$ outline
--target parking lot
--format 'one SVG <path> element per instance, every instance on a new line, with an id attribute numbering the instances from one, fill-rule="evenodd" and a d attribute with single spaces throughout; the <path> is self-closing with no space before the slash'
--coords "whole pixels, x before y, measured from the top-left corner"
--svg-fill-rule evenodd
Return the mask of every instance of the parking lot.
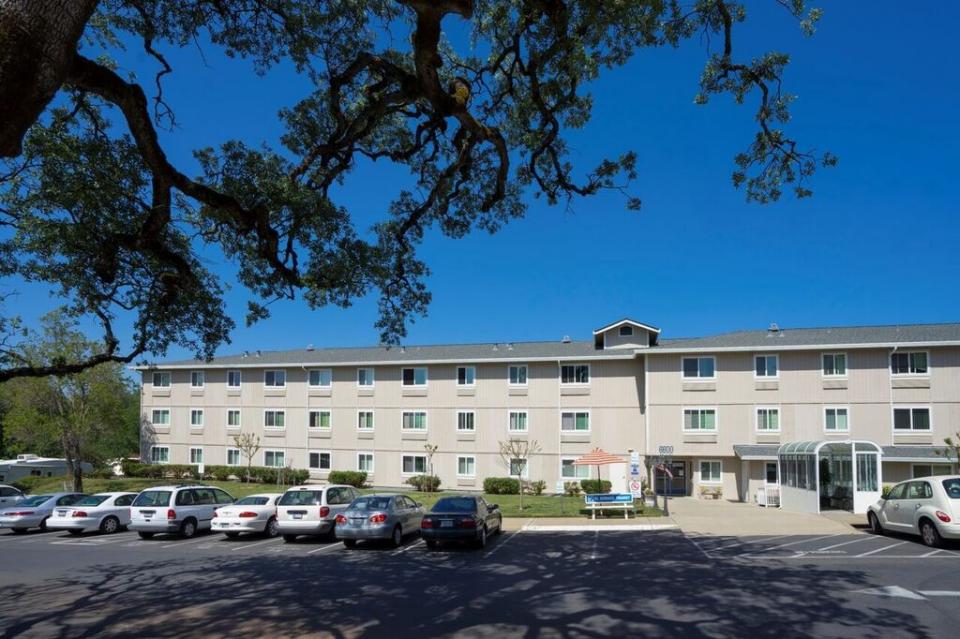
<path id="1" fill-rule="evenodd" d="M 58 533 L 0 534 L 0 636 L 182 636 L 186 635 L 375 637 L 382 636 L 571 637 L 634 636 L 843 636 L 926 637 L 953 636 L 960 621 L 960 547 L 933 552 L 911 538 L 879 537 L 864 534 L 778 537 L 689 537 L 677 531 L 514 532 L 495 537 L 484 551 L 457 547 L 429 552 L 417 537 L 408 538 L 398 550 L 376 544 L 348 550 L 341 543 L 307 539 L 293 544 L 247 536 L 232 541 L 213 534 L 185 540 L 161 536 L 145 542 L 132 533 L 75 537 Z"/>

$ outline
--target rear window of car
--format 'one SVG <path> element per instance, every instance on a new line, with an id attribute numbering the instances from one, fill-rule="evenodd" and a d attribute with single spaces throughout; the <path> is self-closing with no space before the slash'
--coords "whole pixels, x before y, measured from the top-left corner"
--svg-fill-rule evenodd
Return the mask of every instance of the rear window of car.
<path id="1" fill-rule="evenodd" d="M 81 506 L 98 506 L 108 499 L 111 495 L 94 495 L 92 496 L 88 496 L 81 499 L 74 503 L 74 505 Z"/>
<path id="2" fill-rule="evenodd" d="M 317 505 L 321 505 L 322 492 L 309 490 L 287 491 L 281 498 L 277 505 L 286 506 L 296 506 Z"/>
<path id="3" fill-rule="evenodd" d="M 389 508 L 392 497 L 362 497 L 355 499 L 351 506 L 351 510 L 359 510 L 363 511 L 368 510 L 384 510 Z"/>
<path id="4" fill-rule="evenodd" d="M 950 479 L 943 480 L 943 486 L 948 497 L 952 499 L 960 499 L 960 478 L 952 478 Z"/>
<path id="5" fill-rule="evenodd" d="M 54 496 L 50 495 L 38 495 L 34 496 L 28 497 L 22 501 L 17 506 L 29 506 L 31 507 L 40 505 L 51 499 Z"/>
<path id="6" fill-rule="evenodd" d="M 131 506 L 135 507 L 168 506 L 171 495 L 171 491 L 145 491 L 140 493 Z"/>
<path id="7" fill-rule="evenodd" d="M 443 498 L 437 501 L 432 510 L 435 512 L 475 512 L 476 508 L 476 503 L 475 499 L 467 497 L 455 497 L 451 498 Z"/>
<path id="8" fill-rule="evenodd" d="M 259 497 L 251 496 L 242 498 L 235 502 L 235 505 L 267 505 L 269 498 L 265 497 Z"/>

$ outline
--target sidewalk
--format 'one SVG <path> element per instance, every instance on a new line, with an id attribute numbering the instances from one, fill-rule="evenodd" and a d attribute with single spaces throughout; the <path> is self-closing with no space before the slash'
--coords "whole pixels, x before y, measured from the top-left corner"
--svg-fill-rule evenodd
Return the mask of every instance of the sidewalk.
<path id="1" fill-rule="evenodd" d="M 789 512 L 776 508 L 764 508 L 755 504 L 722 500 L 705 500 L 692 497 L 683 497 L 669 499 L 669 509 L 671 517 L 685 533 L 728 536 L 830 534 L 851 534 L 863 531 L 853 527 L 857 522 L 865 523 L 865 516 L 842 513 L 832 513 L 825 515 Z"/>

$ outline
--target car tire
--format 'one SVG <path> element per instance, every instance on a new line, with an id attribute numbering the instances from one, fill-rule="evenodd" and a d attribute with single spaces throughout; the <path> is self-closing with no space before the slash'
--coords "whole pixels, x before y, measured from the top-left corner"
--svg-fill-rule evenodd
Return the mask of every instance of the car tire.
<path id="1" fill-rule="evenodd" d="M 353 539 L 344 539 L 343 544 L 346 548 L 350 549 L 355 548 L 357 544 L 357 540 Z"/>
<path id="2" fill-rule="evenodd" d="M 139 531 L 138 534 L 141 539 L 148 540 L 153 538 L 154 534 L 153 532 L 149 532 Z"/>
<path id="3" fill-rule="evenodd" d="M 294 543 L 297 539 L 297 535 L 289 534 L 283 534 L 283 539 L 285 543 Z"/>
<path id="4" fill-rule="evenodd" d="M 279 534 L 279 525 L 276 518 L 270 518 L 267 523 L 264 530 L 264 535 L 268 538 L 276 538 Z"/>
<path id="5" fill-rule="evenodd" d="M 107 516 L 100 524 L 99 529 L 101 533 L 108 534 L 112 534 L 118 532 L 120 529 L 120 523 L 118 518 L 113 516 Z"/>
<path id="6" fill-rule="evenodd" d="M 67 531 L 72 535 L 77 536 L 82 535 L 83 531 L 81 530 L 71 529 Z"/>
<path id="7" fill-rule="evenodd" d="M 438 542 L 435 540 L 426 540 L 425 542 L 427 549 L 432 550 L 434 550 L 438 548 Z"/>
<path id="8" fill-rule="evenodd" d="M 181 525 L 179 532 L 181 538 L 189 539 L 195 536 L 197 532 L 197 525 L 195 520 L 191 518 L 187 518 Z"/>
<path id="9" fill-rule="evenodd" d="M 884 535 L 885 531 L 879 521 L 879 519 L 875 513 L 871 512 L 868 515 L 868 522 L 871 532 L 877 535 Z"/>
<path id="10" fill-rule="evenodd" d="M 227 532 L 226 531 L 225 536 L 230 539 L 235 539 L 239 537 L 240 533 L 238 532 Z"/>
<path id="11" fill-rule="evenodd" d="M 484 525 L 480 530 L 480 535 L 476 542 L 477 549 L 484 549 L 487 544 L 487 529 Z"/>
<path id="12" fill-rule="evenodd" d="M 402 545 L 403 538 L 403 534 L 400 525 L 397 525 L 393 530 L 391 536 L 390 543 L 393 548 L 396 548 Z"/>
<path id="13" fill-rule="evenodd" d="M 499 536 L 502 532 L 502 518 L 499 518 L 497 524 L 496 532 L 494 533 Z"/>
<path id="14" fill-rule="evenodd" d="M 47 532 L 48 528 L 47 527 L 47 519 L 49 518 L 44 518 L 41 522 L 39 526 L 40 533 L 41 532 Z"/>
<path id="15" fill-rule="evenodd" d="M 930 547 L 937 548 L 942 545 L 942 539 L 934 523 L 926 518 L 920 521 L 920 528 L 921 538 L 924 544 Z"/>
<path id="16" fill-rule="evenodd" d="M 24 534 L 26 533 L 28 529 L 24 528 L 12 528 L 13 533 L 18 534 Z"/>

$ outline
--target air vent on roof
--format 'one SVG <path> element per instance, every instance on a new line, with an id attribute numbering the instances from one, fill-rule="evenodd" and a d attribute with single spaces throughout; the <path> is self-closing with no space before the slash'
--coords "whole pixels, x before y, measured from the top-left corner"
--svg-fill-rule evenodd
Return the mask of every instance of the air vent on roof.
<path id="1" fill-rule="evenodd" d="M 562 339 L 562 343 L 566 344 L 571 342 L 572 341 L 569 335 L 565 335 Z"/>
<path id="2" fill-rule="evenodd" d="M 492 347 L 493 352 L 494 351 L 498 351 L 499 349 L 499 345 L 495 343 L 494 343 Z"/>
<path id="3" fill-rule="evenodd" d="M 261 352 L 259 349 L 255 352 L 255 356 L 259 358 L 260 356 L 261 358 Z"/>
<path id="4" fill-rule="evenodd" d="M 242 355 L 242 357 L 246 358 L 249 357 L 249 351 L 244 351 Z"/>
<path id="5" fill-rule="evenodd" d="M 513 350 L 513 346 L 512 343 L 508 343 L 507 342 L 506 347 L 508 351 L 512 351 Z"/>
<path id="6" fill-rule="evenodd" d="M 406 353 L 405 346 L 401 345 L 400 350 L 401 353 Z"/>
<path id="7" fill-rule="evenodd" d="M 777 323 L 771 323 L 768 328 L 768 335 L 776 335 L 780 333 L 781 331 Z"/>
<path id="8" fill-rule="evenodd" d="M 306 350 L 309 352 L 311 352 L 315 350 L 314 345 L 312 344 L 308 344 Z"/>

